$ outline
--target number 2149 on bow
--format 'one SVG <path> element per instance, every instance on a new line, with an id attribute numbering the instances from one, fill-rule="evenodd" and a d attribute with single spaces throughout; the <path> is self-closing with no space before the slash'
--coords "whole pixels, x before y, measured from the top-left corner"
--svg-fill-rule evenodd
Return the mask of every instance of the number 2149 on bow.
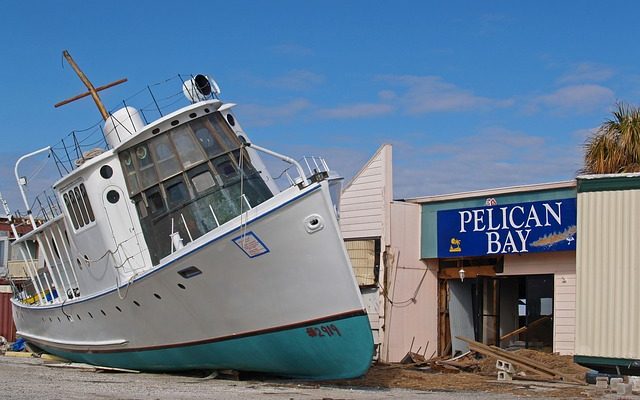
<path id="1" fill-rule="evenodd" d="M 309 337 L 322 337 L 341 336 L 341 331 L 333 324 L 328 325 L 321 325 L 319 326 L 306 328 L 306 331 Z"/>

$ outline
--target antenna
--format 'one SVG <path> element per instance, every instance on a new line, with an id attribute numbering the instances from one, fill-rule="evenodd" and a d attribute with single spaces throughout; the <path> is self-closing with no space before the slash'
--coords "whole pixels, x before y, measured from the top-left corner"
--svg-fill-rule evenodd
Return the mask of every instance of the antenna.
<path id="1" fill-rule="evenodd" d="M 60 102 L 54 105 L 56 108 L 87 96 L 91 95 L 102 116 L 105 121 L 109 118 L 109 114 L 103 104 L 98 94 L 98 92 L 125 82 L 128 80 L 125 78 L 115 81 L 106 85 L 95 88 L 91 82 L 77 65 L 67 50 L 63 50 L 63 55 L 74 70 L 82 82 L 83 82 L 89 91 Z"/>

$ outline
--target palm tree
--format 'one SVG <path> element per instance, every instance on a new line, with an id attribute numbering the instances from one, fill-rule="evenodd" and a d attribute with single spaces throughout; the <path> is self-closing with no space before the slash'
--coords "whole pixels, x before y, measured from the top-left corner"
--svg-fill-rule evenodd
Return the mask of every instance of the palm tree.
<path id="1" fill-rule="evenodd" d="M 585 143 L 585 164 L 581 172 L 587 174 L 600 174 L 634 172 L 640 172 L 640 108 L 629 106 L 619 102 L 616 110 L 612 112 L 613 118 L 604 122 L 598 129 Z"/>

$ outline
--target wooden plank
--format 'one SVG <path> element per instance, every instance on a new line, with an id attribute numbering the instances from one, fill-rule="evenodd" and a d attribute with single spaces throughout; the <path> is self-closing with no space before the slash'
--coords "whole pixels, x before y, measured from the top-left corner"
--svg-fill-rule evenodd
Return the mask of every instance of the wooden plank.
<path id="1" fill-rule="evenodd" d="M 532 322 L 527 326 L 524 326 L 506 334 L 500 337 L 500 341 L 504 340 L 510 337 L 515 335 L 526 331 L 530 328 L 546 320 L 548 320 L 551 318 L 548 316 L 544 316 Z"/>
<path id="2" fill-rule="evenodd" d="M 525 363 L 547 373 L 552 374 L 560 378 L 564 381 L 570 381 L 579 384 L 586 385 L 586 382 L 575 378 L 573 376 L 565 374 L 557 370 L 549 368 L 545 365 L 534 361 L 530 359 L 522 357 L 512 353 L 506 351 L 494 346 L 490 346 L 490 349 L 495 350 L 499 354 L 504 357 L 511 357 L 512 360 L 518 361 L 522 363 Z"/>
<path id="3" fill-rule="evenodd" d="M 465 274 L 465 279 L 469 278 L 470 279 L 475 278 L 479 275 L 486 276 L 495 276 L 495 270 L 493 266 L 480 266 L 478 267 L 470 267 L 464 268 Z M 438 279 L 460 279 L 459 268 L 441 268 L 438 272 Z"/>
<path id="4" fill-rule="evenodd" d="M 64 368 L 79 369 L 97 371 L 112 371 L 116 372 L 137 373 L 141 371 L 128 369 L 111 367 L 92 365 L 81 363 L 46 363 L 45 366 L 56 368 Z"/>
<path id="5" fill-rule="evenodd" d="M 539 370 L 524 363 L 520 362 L 516 360 L 508 359 L 506 357 L 502 357 L 498 354 L 484 347 L 478 346 L 475 344 L 469 343 L 469 348 L 472 350 L 493 358 L 508 361 L 522 369 L 533 373 L 538 375 L 542 375 L 548 378 L 557 379 L 556 375 L 544 372 Z"/>
<path id="6" fill-rule="evenodd" d="M 534 361 L 530 359 L 522 357 L 494 346 L 490 346 L 462 337 L 456 337 L 468 343 L 470 347 L 473 345 L 477 351 L 495 358 L 501 359 L 512 362 L 524 369 L 528 369 L 533 372 L 536 372 L 567 381 L 569 381 L 580 384 L 586 384 L 586 383 L 573 377 L 556 370 L 549 368 L 545 365 Z"/>

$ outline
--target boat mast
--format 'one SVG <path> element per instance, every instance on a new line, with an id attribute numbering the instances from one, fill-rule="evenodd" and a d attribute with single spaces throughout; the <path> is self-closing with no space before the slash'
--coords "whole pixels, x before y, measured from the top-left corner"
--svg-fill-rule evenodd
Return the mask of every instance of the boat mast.
<path id="1" fill-rule="evenodd" d="M 126 78 L 121 79 L 100 87 L 96 88 L 82 71 L 73 59 L 67 50 L 63 50 L 63 55 L 67 61 L 87 88 L 89 92 L 86 92 L 55 104 L 54 107 L 58 107 L 90 95 L 93 99 L 105 122 L 109 118 L 109 114 L 107 111 L 98 94 L 99 91 L 118 85 L 127 81 Z"/>

